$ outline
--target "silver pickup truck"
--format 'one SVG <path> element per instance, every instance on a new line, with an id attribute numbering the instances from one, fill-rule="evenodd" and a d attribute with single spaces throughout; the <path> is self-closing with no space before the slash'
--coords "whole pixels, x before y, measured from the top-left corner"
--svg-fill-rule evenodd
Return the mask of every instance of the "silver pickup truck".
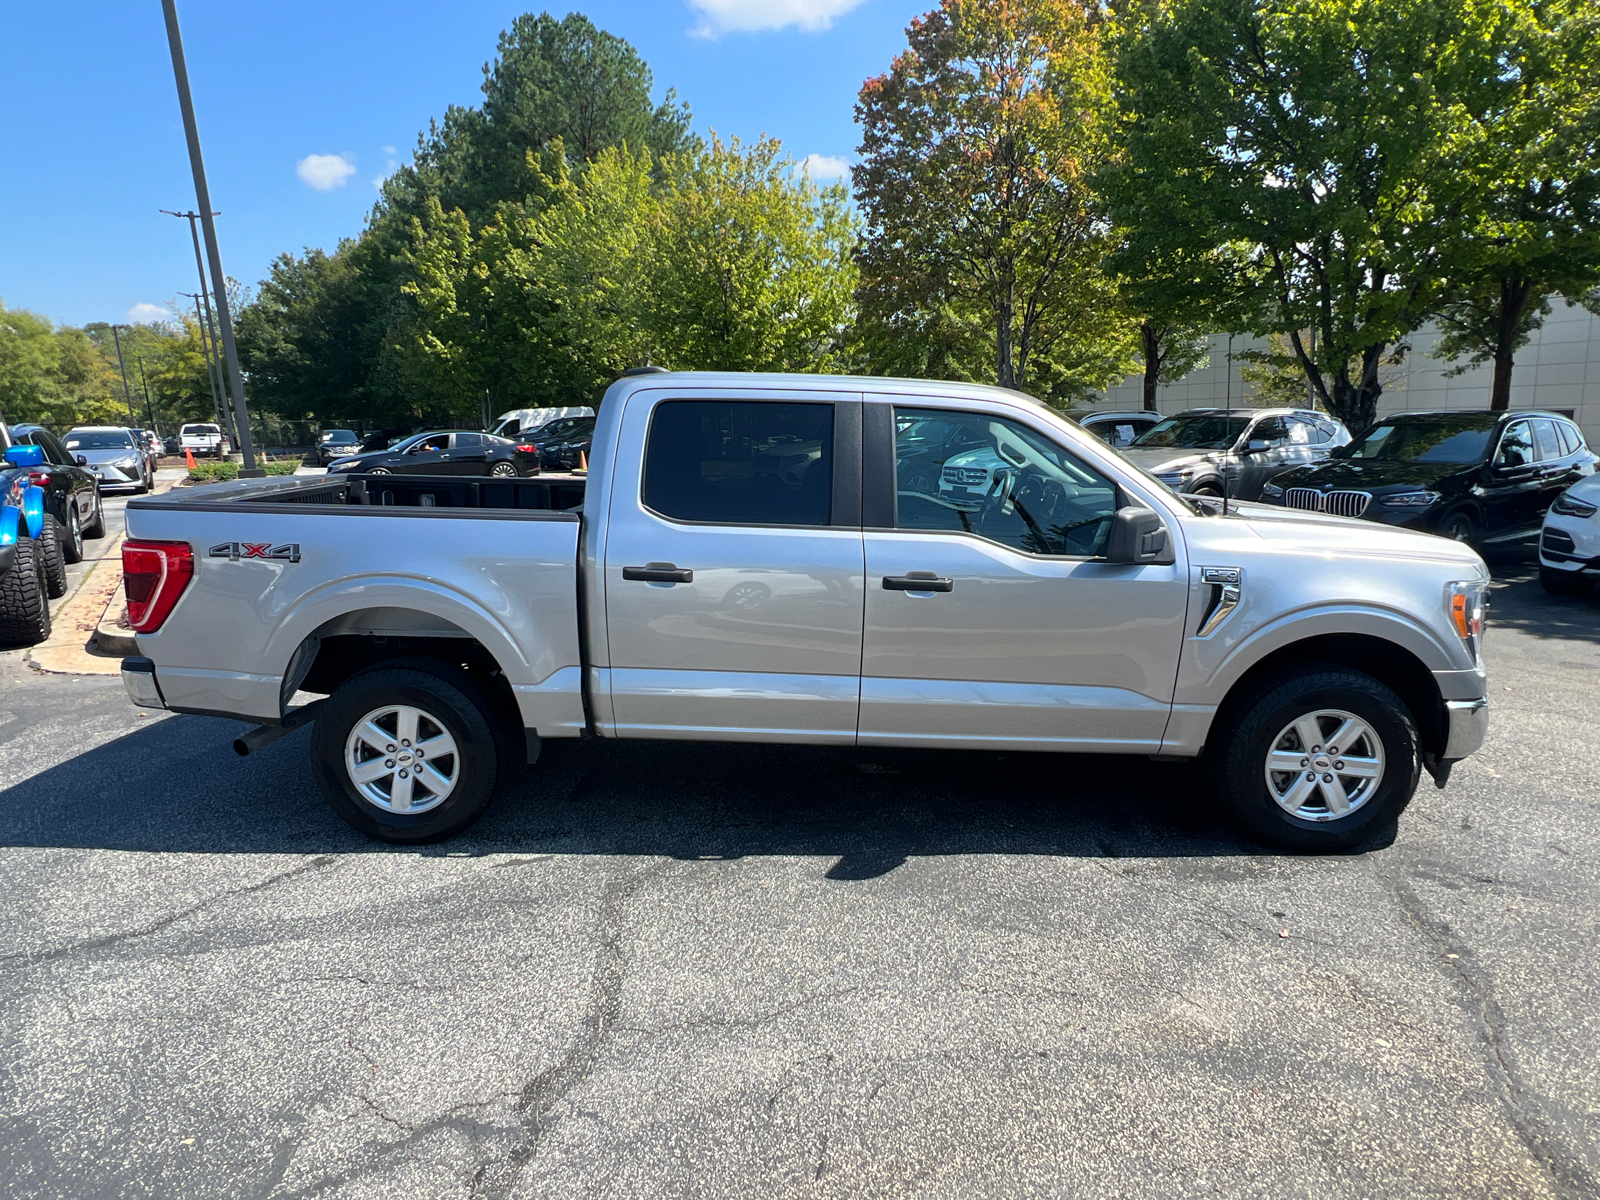
<path id="1" fill-rule="evenodd" d="M 1254 837 L 1312 851 L 1354 846 L 1400 814 L 1426 768 L 1438 783 L 1484 739 L 1488 703 L 1481 649 L 1487 570 L 1473 550 L 1443 538 L 1294 510 L 1179 496 L 1052 410 L 1020 394 L 980 386 L 846 377 L 650 373 L 647 368 L 612 385 L 600 409 L 588 480 L 353 476 L 238 481 L 130 502 L 124 558 L 130 614 L 142 655 L 124 661 L 123 678 L 135 704 L 257 722 L 235 745 L 242 754 L 308 722 L 316 781 L 344 820 L 379 839 L 415 843 L 453 836 L 483 813 L 499 783 L 535 762 L 542 740 L 577 736 L 1111 753 L 1205 760 L 1217 795 Z"/>

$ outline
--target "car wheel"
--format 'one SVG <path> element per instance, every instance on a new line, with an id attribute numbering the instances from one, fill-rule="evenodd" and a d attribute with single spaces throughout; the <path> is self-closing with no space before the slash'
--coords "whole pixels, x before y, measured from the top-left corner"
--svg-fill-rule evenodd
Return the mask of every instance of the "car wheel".
<path id="1" fill-rule="evenodd" d="M 382 467 L 372 467 L 364 473 L 374 475 L 389 475 L 393 472 L 388 468 Z"/>
<path id="2" fill-rule="evenodd" d="M 83 531 L 83 535 L 86 539 L 97 540 L 106 536 L 105 519 L 103 509 L 103 498 L 97 483 L 95 492 L 94 511 L 93 518 Z"/>
<path id="3" fill-rule="evenodd" d="M 43 517 L 39 536 L 36 540 L 43 563 L 47 595 L 53 599 L 65 595 L 67 588 L 66 562 L 60 527 L 53 514 L 46 512 Z"/>
<path id="4" fill-rule="evenodd" d="M 1439 535 L 1466 544 L 1475 544 L 1478 534 L 1477 525 L 1471 513 L 1465 510 L 1458 510 L 1448 514 L 1440 521 L 1437 531 Z"/>
<path id="5" fill-rule="evenodd" d="M 68 503 L 68 518 L 65 536 L 62 540 L 62 550 L 67 564 L 76 564 L 82 561 L 84 556 L 83 531 L 75 500 L 69 496 Z"/>
<path id="6" fill-rule="evenodd" d="M 32 539 L 22 538 L 15 545 L 11 568 L 0 576 L 0 646 L 30 646 L 45 641 L 51 633 L 51 617 L 48 604 L 44 562 L 36 543 Z"/>
<path id="7" fill-rule="evenodd" d="M 1334 853 L 1355 848 L 1395 820 L 1411 800 L 1421 774 L 1417 734 L 1412 715 L 1392 689 L 1366 674 L 1329 664 L 1314 664 L 1264 681 L 1218 719 L 1227 721 L 1207 755 L 1216 791 L 1237 822 L 1253 837 L 1283 849 Z"/>
<path id="8" fill-rule="evenodd" d="M 499 477 L 510 477 L 518 475 L 517 467 L 511 462 L 503 461 L 495 463 L 491 468 L 490 474 Z"/>
<path id="9" fill-rule="evenodd" d="M 1222 492 L 1220 488 L 1211 484 L 1206 484 L 1194 489 L 1190 494 L 1197 496 L 1220 498 L 1222 497 Z"/>
<path id="10" fill-rule="evenodd" d="M 318 786 L 337 814 L 355 829 L 384 841 L 403 844 L 432 842 L 453 837 L 475 822 L 490 804 L 503 763 L 511 761 L 505 752 L 508 730 L 496 739 L 497 710 L 464 671 L 425 659 L 410 659 L 365 670 L 336 689 L 314 726 L 311 755 Z"/>
<path id="11" fill-rule="evenodd" d="M 1541 567 L 1539 573 L 1539 581 L 1542 588 L 1546 593 L 1554 596 L 1573 597 L 1585 596 L 1592 590 L 1594 581 L 1576 571 L 1570 572 Z"/>

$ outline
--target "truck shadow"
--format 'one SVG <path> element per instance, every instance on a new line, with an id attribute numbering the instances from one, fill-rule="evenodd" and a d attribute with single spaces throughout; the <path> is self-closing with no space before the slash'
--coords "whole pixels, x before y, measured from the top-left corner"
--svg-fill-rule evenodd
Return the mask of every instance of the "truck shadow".
<path id="1" fill-rule="evenodd" d="M 1600 646 L 1600 586 L 1585 597 L 1559 597 L 1546 594 L 1538 582 L 1538 559 L 1536 546 L 1531 543 L 1488 549 L 1484 556 L 1493 576 L 1487 649 L 1492 669 L 1495 627 L 1510 628 L 1540 638 L 1572 640 Z"/>
<path id="2" fill-rule="evenodd" d="M 663 856 L 689 861 L 788 856 L 833 858 L 826 878 L 841 882 L 872 879 L 915 857 L 987 854 L 1108 858 L 1249 856 L 1275 853 L 1244 840 L 1222 818 L 1199 768 L 1132 757 L 653 742 L 547 742 L 540 762 L 507 787 L 480 823 L 447 844 L 402 848 L 373 842 L 347 828 L 321 800 L 307 762 L 308 733 L 300 730 L 244 760 L 227 750 L 239 722 L 178 715 L 86 752 L 0 792 L 0 846 L 215 854 L 393 853 L 431 855 L 517 854 Z M 1392 826 L 1368 848 L 1389 844 Z"/>

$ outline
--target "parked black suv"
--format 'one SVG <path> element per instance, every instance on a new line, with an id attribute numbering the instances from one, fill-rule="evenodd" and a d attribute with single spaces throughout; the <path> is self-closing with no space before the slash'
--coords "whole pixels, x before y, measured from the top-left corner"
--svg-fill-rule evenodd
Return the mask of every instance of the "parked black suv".
<path id="1" fill-rule="evenodd" d="M 1545 411 L 1403 413 L 1381 421 L 1356 442 L 1335 451 L 1330 462 L 1277 474 L 1264 488 L 1261 500 L 1291 507 L 1357 517 L 1434 532 L 1462 541 L 1485 544 L 1537 535 L 1545 510 L 1570 484 L 1595 472 L 1599 458 L 1589 450 L 1578 427 L 1562 416 Z"/>
<path id="2" fill-rule="evenodd" d="M 319 464 L 325 466 L 336 459 L 353 455 L 363 451 L 362 439 L 353 431 L 349 430 L 334 429 L 323 432 L 316 447 L 316 456 Z"/>
<path id="3" fill-rule="evenodd" d="M 12 444 L 37 446 L 43 453 L 44 463 L 30 469 L 30 481 L 43 489 L 46 510 L 54 516 L 58 526 L 63 561 L 67 564 L 80 562 L 84 555 L 83 540 L 104 537 L 104 521 L 98 476 L 87 467 L 79 464 L 54 433 L 34 423 L 10 426 L 9 433 Z"/>

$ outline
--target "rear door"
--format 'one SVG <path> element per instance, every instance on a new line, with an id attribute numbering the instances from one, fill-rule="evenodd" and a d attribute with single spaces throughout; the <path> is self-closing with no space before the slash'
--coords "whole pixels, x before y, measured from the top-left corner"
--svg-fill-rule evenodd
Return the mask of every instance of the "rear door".
<path id="1" fill-rule="evenodd" d="M 615 731 L 619 736 L 853 743 L 856 737 L 863 610 L 863 555 L 860 522 L 860 393 L 798 392 L 634 392 L 623 415 L 620 445 L 645 449 L 619 455 L 610 502 L 604 561 L 610 692 Z"/>
<path id="2" fill-rule="evenodd" d="M 1188 584 L 1181 543 L 1176 566 L 1113 565 L 1102 558 L 1112 515 L 1129 498 L 1115 480 L 1015 411 L 977 401 L 894 405 L 869 399 L 865 410 L 864 509 L 867 581 L 860 733 L 861 743 L 1100 750 L 1158 750 L 1168 721 L 1187 608 Z M 972 448 L 949 458 L 931 485 L 912 457 L 891 449 L 936 419 Z M 892 460 L 909 458 L 913 469 L 896 471 Z"/>
<path id="3" fill-rule="evenodd" d="M 470 432 L 452 433 L 448 461 L 447 473 L 458 475 L 483 475 L 488 473 L 487 453 L 488 449 L 482 434 Z"/>
<path id="4" fill-rule="evenodd" d="M 1540 519 L 1559 495 L 1582 477 L 1575 448 L 1570 451 L 1562 438 L 1558 422 L 1550 418 L 1535 418 L 1532 422 L 1537 453 L 1540 484 L 1540 494 L 1537 514 Z"/>

